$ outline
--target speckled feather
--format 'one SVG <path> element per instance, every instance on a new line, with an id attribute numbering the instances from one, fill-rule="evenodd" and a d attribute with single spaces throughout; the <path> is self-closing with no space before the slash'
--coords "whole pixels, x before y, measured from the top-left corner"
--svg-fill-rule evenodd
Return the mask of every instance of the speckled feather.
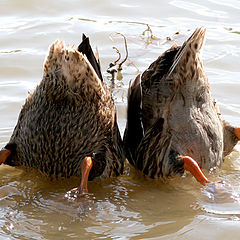
<path id="1" fill-rule="evenodd" d="M 153 178 L 166 177 L 174 175 L 181 175 L 184 171 L 181 156 L 189 156 L 196 160 L 200 167 L 207 169 L 218 166 L 222 163 L 224 156 L 232 150 L 238 140 L 234 135 L 234 127 L 221 120 L 218 108 L 210 93 L 208 80 L 204 70 L 201 58 L 201 51 L 205 38 L 205 28 L 198 28 L 186 42 L 180 47 L 175 45 L 164 53 L 154 62 L 149 67 L 141 76 L 141 81 L 137 78 L 129 89 L 128 100 L 128 110 L 127 125 L 124 136 L 124 148 L 129 162 L 149 176 Z M 140 140 L 135 138 L 135 136 L 143 136 Z"/>
<path id="2" fill-rule="evenodd" d="M 51 45 L 44 66 L 44 71 L 43 78 L 39 86 L 38 85 L 33 94 L 29 96 L 20 113 L 18 121 L 9 143 L 16 145 L 16 149 L 15 154 L 8 159 L 6 163 L 17 166 L 22 165 L 36 168 L 47 174 L 51 175 L 68 177 L 81 175 L 80 167 L 82 159 L 87 156 L 93 156 L 93 167 L 90 173 L 90 179 L 97 177 L 108 177 L 120 175 L 123 171 L 124 157 L 121 139 L 116 121 L 116 109 L 110 92 L 104 83 L 97 75 L 94 69 L 85 55 L 70 46 L 66 46 L 63 41 L 57 41 Z"/>

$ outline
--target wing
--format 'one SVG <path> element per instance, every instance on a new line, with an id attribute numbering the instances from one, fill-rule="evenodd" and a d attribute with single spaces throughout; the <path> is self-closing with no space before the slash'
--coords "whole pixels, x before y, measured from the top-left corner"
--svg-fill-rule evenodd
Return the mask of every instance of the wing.
<path id="1" fill-rule="evenodd" d="M 198 76 L 195 72 L 199 69 L 194 69 L 195 65 L 193 64 L 199 56 L 201 52 L 202 47 L 205 40 L 205 35 L 206 29 L 202 27 L 203 28 L 197 28 L 187 41 L 185 41 L 182 47 L 174 45 L 170 49 L 166 51 L 154 62 L 150 66 L 143 74 L 141 79 L 142 91 L 142 103 L 143 115 L 142 119 L 145 132 L 149 128 L 160 118 L 165 118 L 169 116 L 170 110 L 170 104 L 174 98 L 175 94 L 178 90 L 179 86 L 185 84 L 186 79 L 192 79 L 194 75 Z M 199 57 L 198 61 L 201 62 Z"/>
<path id="2" fill-rule="evenodd" d="M 180 47 L 174 46 L 168 50 L 161 55 L 156 61 L 152 63 L 148 69 L 144 72 L 141 78 L 142 94 L 142 119 L 144 130 L 145 131 L 151 127 L 159 118 L 164 118 L 167 113 L 167 106 L 173 94 L 173 81 L 166 81 L 166 76 L 168 72 L 174 61 L 176 55 Z"/>
<path id="3" fill-rule="evenodd" d="M 127 117 L 127 121 L 126 128 L 124 134 L 124 148 L 126 156 L 131 164 L 134 165 L 136 157 L 136 150 L 143 136 L 143 131 L 141 119 L 141 90 L 140 79 L 140 75 L 138 75 L 136 79 L 134 81 L 129 88 L 128 93 L 128 100 Z"/>

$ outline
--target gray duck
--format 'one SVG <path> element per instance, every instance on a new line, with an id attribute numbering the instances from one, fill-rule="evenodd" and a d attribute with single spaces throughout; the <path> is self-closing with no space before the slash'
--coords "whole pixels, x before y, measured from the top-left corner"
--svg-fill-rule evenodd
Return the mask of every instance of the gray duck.
<path id="1" fill-rule="evenodd" d="M 205 38 L 206 29 L 202 27 L 195 30 L 189 39 L 181 46 L 174 45 L 157 58 L 141 76 L 139 75 L 129 87 L 128 96 L 127 122 L 124 137 L 124 147 L 126 156 L 131 164 L 148 176 L 152 178 L 167 178 L 176 175 L 182 175 L 185 170 L 190 171 L 199 182 L 204 185 L 209 181 L 203 174 L 201 169 L 210 169 L 214 167 L 219 167 L 223 161 L 225 156 L 229 154 L 240 139 L 240 129 L 232 126 L 222 119 L 216 104 L 212 97 L 210 92 L 208 79 L 204 70 L 201 58 L 201 51 Z"/>
<path id="2" fill-rule="evenodd" d="M 122 141 L 117 124 L 116 113 L 116 108 L 110 92 L 103 81 L 99 62 L 94 55 L 87 37 L 83 34 L 83 40 L 77 50 L 61 41 L 56 41 L 50 46 L 49 53 L 45 61 L 42 81 L 32 94 L 27 99 L 21 110 L 17 123 L 9 142 L 0 152 L 0 163 L 4 163 L 12 166 L 25 166 L 38 169 L 42 172 L 52 176 L 61 177 L 79 176 L 81 179 L 80 187 L 73 190 L 83 194 L 88 192 L 87 184 L 88 180 L 99 178 L 105 178 L 117 176 L 123 172 L 124 160 L 125 160 Z"/>

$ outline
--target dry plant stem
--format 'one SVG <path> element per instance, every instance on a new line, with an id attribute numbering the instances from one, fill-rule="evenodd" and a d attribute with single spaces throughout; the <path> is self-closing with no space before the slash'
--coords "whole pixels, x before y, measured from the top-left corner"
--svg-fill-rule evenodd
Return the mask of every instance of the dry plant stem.
<path id="1" fill-rule="evenodd" d="M 119 55 L 117 59 L 114 61 L 114 65 L 118 64 L 117 63 L 121 58 L 121 54 L 119 50 L 120 49 L 118 49 L 115 47 L 112 48 L 115 49 L 118 55 Z"/>
<path id="2" fill-rule="evenodd" d="M 149 32 L 151 36 L 151 39 L 153 37 L 153 33 L 149 25 L 147 23 L 147 28 L 148 29 L 144 30 L 143 34 L 144 36 L 146 32 Z"/>
<path id="3" fill-rule="evenodd" d="M 149 38 L 147 39 L 151 39 L 149 40 L 147 40 L 147 44 L 151 44 L 154 39 L 156 39 L 158 38 L 154 36 L 152 30 L 148 24 L 147 25 L 147 29 L 143 31 L 142 35 L 145 35 L 146 32 L 149 32 L 150 36 L 151 37 L 147 36 Z"/>
<path id="4" fill-rule="evenodd" d="M 117 32 L 115 34 L 117 35 L 121 35 L 124 39 L 124 40 L 126 55 L 122 62 L 119 64 L 119 68 L 121 69 L 121 65 L 127 60 L 128 56 L 128 50 L 126 37 L 121 33 Z M 113 48 L 116 49 L 118 54 L 119 54 L 119 55 L 118 59 L 114 61 L 115 66 L 120 59 L 121 57 L 120 51 L 115 47 Z M 112 36 L 110 34 L 110 40 L 111 38 L 113 42 Z"/>
<path id="5" fill-rule="evenodd" d="M 126 37 L 122 34 L 120 33 L 116 33 L 119 34 L 122 36 L 123 36 L 124 40 L 125 47 L 126 55 L 123 61 L 119 64 L 119 68 L 121 68 L 121 66 L 125 61 L 126 63 L 126 61 L 128 57 L 128 52 L 127 41 Z"/>

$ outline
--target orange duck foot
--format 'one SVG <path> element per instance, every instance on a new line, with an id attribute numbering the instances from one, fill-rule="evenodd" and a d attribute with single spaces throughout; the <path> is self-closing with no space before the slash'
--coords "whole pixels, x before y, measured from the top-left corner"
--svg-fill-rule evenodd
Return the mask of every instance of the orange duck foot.
<path id="1" fill-rule="evenodd" d="M 240 128 L 235 128 L 235 132 L 234 130 L 235 134 L 240 141 Z"/>
<path id="2" fill-rule="evenodd" d="M 212 182 L 208 180 L 203 173 L 198 164 L 195 160 L 188 156 L 183 156 L 185 157 L 182 157 L 184 164 L 184 168 L 185 170 L 190 172 L 195 178 L 195 179 L 203 185 L 205 185 L 207 183 Z"/>
<path id="3" fill-rule="evenodd" d="M 0 164 L 4 163 L 10 155 L 11 153 L 11 151 L 7 149 L 3 148 L 0 152 Z"/>
<path id="4" fill-rule="evenodd" d="M 82 194 L 88 193 L 88 186 L 87 188 L 89 174 L 91 169 L 93 165 L 93 162 L 91 157 L 85 157 L 83 160 L 83 161 L 81 165 L 81 178 L 80 189 L 80 193 L 84 193 Z"/>
<path id="5" fill-rule="evenodd" d="M 88 192 L 88 180 L 89 174 L 93 165 L 92 157 L 85 157 L 82 162 L 81 165 L 81 181 L 80 186 L 69 191 L 66 195 L 68 197 L 72 197 L 77 198 L 75 197 L 81 196 L 79 197 L 86 195 Z"/>

